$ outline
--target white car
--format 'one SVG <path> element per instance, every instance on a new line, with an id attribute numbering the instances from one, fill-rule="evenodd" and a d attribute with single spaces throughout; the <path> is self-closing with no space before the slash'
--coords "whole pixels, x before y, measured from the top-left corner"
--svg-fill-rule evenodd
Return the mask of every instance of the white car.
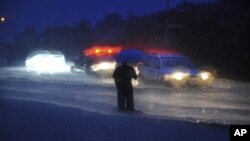
<path id="1" fill-rule="evenodd" d="M 66 64 L 65 57 L 60 51 L 46 51 L 42 50 L 44 51 L 37 51 L 32 53 L 27 57 L 25 63 L 27 72 L 28 71 L 36 72 L 40 74 L 43 73 L 47 73 L 51 74 L 61 72 L 68 72 L 70 71 L 70 67 Z"/>
<path id="2" fill-rule="evenodd" d="M 212 84 L 214 80 L 214 76 L 211 72 L 198 70 L 196 69 L 195 68 L 191 61 L 184 56 L 176 55 L 149 55 L 142 64 L 139 68 L 139 79 L 143 81 L 158 81 L 175 86 L 184 86 L 190 84 L 195 84 L 203 86 L 211 85 Z"/>

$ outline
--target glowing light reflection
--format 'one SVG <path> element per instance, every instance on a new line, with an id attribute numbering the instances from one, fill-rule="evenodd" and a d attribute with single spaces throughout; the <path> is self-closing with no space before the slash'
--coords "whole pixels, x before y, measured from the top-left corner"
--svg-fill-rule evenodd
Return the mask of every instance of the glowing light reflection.
<path id="1" fill-rule="evenodd" d="M 70 65 L 68 65 L 66 64 L 64 55 L 62 54 L 55 53 L 55 54 L 47 52 L 36 52 L 38 53 L 33 53 L 33 55 L 27 58 L 25 62 L 27 72 L 28 71 L 34 71 L 40 74 L 43 73 L 51 73 L 49 74 L 64 72 L 70 72 Z"/>

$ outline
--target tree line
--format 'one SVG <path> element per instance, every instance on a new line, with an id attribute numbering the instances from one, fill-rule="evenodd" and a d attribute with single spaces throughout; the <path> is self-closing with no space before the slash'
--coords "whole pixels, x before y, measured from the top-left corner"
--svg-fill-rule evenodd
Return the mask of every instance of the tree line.
<path id="1" fill-rule="evenodd" d="M 15 37 L 11 43 L 1 43 L 1 56 L 7 59 L 10 64 L 18 60 L 24 60 L 29 52 L 36 49 L 60 50 L 67 56 L 80 55 L 83 49 L 95 44 L 116 44 L 131 48 L 160 48 L 173 50 L 187 56 L 199 66 L 204 65 L 210 65 L 215 67 L 218 71 L 218 75 L 222 77 L 250 81 L 250 76 L 248 71 L 250 56 L 248 51 L 249 43 L 249 29 L 250 9 L 247 0 L 218 0 L 208 3 L 204 3 L 200 4 L 188 2 L 184 2 L 167 11 L 161 11 L 142 16 L 137 16 L 131 12 L 127 16 L 123 16 L 118 13 L 112 13 L 107 15 L 102 19 L 96 22 L 94 25 L 85 19 L 73 25 L 60 25 L 48 27 L 45 31 L 38 33 L 35 26 L 28 26 L 24 32 Z"/>

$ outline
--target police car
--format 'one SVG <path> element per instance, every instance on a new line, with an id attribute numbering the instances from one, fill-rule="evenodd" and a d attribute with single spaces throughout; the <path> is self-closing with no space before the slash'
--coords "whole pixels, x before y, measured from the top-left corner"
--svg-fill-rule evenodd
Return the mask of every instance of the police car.
<path id="1" fill-rule="evenodd" d="M 111 77 L 114 70 L 116 66 L 116 61 L 114 58 L 114 56 L 120 52 L 121 48 L 120 46 L 116 46 L 100 45 L 96 45 L 91 47 L 90 48 L 84 49 L 79 59 L 75 60 L 73 66 L 71 66 L 71 71 L 74 72 L 80 71 L 82 70 L 83 72 L 92 73 L 102 77 Z"/>
<path id="2" fill-rule="evenodd" d="M 155 81 L 164 82 L 162 83 L 168 84 L 179 87 L 180 86 L 193 85 L 206 86 L 210 86 L 213 82 L 215 78 L 214 74 L 211 72 L 204 70 L 200 70 L 196 69 L 192 63 L 187 57 L 179 55 L 148 55 L 142 64 L 139 68 L 139 76 L 140 82 Z"/>

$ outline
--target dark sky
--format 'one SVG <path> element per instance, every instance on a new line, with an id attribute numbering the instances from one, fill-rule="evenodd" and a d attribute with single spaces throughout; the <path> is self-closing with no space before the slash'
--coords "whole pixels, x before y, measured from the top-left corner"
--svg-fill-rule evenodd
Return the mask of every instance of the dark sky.
<path id="1" fill-rule="evenodd" d="M 160 11 L 164 10 L 166 7 L 166 0 L 0 0 L 0 16 L 6 16 L 6 23 L 0 23 L 0 41 L 14 34 L 22 31 L 26 27 L 30 25 L 35 25 L 40 32 L 47 27 L 53 25 L 68 25 L 76 23 L 82 19 L 86 19 L 93 23 L 102 18 L 107 14 L 114 12 L 117 12 L 125 16 L 131 11 L 137 15 L 142 15 Z M 184 0 L 170 0 L 170 5 L 173 6 L 179 3 Z M 188 0 L 190 1 L 201 2 L 206 2 L 210 0 Z"/>

